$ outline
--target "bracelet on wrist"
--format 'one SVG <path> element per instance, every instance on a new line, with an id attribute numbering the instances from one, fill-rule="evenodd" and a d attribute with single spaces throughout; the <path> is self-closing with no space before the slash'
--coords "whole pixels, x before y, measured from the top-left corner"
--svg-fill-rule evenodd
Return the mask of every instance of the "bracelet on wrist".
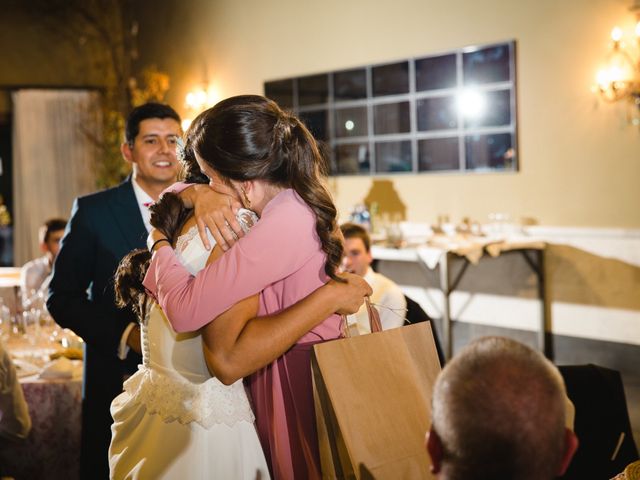
<path id="1" fill-rule="evenodd" d="M 165 241 L 166 242 L 170 245 L 171 245 L 171 243 L 169 239 L 165 238 L 160 238 L 154 242 L 149 250 L 152 254 L 156 246 L 157 245 L 161 242 Z"/>

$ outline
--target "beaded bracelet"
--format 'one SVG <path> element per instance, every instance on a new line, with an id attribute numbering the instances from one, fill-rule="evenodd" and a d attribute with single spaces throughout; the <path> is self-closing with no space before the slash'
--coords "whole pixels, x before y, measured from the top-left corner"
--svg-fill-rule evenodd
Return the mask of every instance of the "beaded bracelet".
<path id="1" fill-rule="evenodd" d="M 149 251 L 153 253 L 154 250 L 157 244 L 158 244 L 161 242 L 165 241 L 171 245 L 171 243 L 169 239 L 165 238 L 160 238 L 154 242 L 149 250 Z"/>

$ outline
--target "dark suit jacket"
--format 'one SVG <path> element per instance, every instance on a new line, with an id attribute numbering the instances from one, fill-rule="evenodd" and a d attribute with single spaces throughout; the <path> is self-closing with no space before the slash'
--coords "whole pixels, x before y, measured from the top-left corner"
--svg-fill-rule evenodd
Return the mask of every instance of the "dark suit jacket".
<path id="1" fill-rule="evenodd" d="M 129 177 L 119 186 L 79 198 L 74 201 L 71 217 L 54 266 L 47 304 L 49 311 L 57 323 L 72 330 L 85 340 L 85 360 L 83 398 L 83 434 L 81 458 L 82 469 L 89 462 L 98 461 L 101 468 L 97 470 L 93 467 L 93 478 L 101 478 L 106 467 L 107 451 L 110 439 L 111 416 L 108 409 L 112 399 L 122 391 L 123 374 L 133 372 L 141 358 L 132 351 L 126 361 L 120 360 L 117 355 L 121 337 L 127 325 L 137 320 L 130 309 L 119 310 L 114 303 L 113 276 L 121 259 L 131 250 L 144 247 L 147 234 Z M 95 460 L 88 459 L 95 454 Z"/>

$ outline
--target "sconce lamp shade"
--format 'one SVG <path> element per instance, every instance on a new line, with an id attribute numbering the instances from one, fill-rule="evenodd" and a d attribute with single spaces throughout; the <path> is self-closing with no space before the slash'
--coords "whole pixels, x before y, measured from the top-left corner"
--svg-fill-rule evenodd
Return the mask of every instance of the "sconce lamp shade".
<path id="1" fill-rule="evenodd" d="M 611 31 L 612 47 L 605 60 L 604 67 L 597 72 L 594 90 L 598 92 L 601 98 L 608 102 L 627 101 L 630 105 L 629 122 L 635 125 L 640 125 L 640 0 L 637 0 L 631 10 L 636 12 L 638 19 L 634 34 L 634 41 L 625 44 L 623 30 L 617 26 Z"/>

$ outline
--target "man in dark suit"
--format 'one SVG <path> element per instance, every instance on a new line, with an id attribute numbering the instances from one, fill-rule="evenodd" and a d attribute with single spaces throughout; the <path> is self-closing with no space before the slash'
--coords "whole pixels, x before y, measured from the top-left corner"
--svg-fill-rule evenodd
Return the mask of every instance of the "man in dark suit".
<path id="1" fill-rule="evenodd" d="M 115 271 L 122 257 L 133 249 L 145 247 L 149 223 L 148 205 L 157 200 L 164 189 L 175 182 L 177 175 L 176 141 L 181 132 L 180 117 L 170 106 L 149 103 L 133 109 L 127 119 L 124 143 L 121 148 L 123 156 L 132 166 L 132 174 L 119 186 L 78 198 L 74 202 L 71 215 L 54 268 L 47 303 L 48 310 L 59 325 L 74 330 L 85 342 L 82 426 L 81 477 L 95 479 L 108 478 L 108 448 L 111 436 L 110 402 L 121 392 L 124 377 L 133 372 L 140 361 L 140 337 L 136 319 L 131 310 L 120 310 L 115 305 L 113 279 Z"/>

